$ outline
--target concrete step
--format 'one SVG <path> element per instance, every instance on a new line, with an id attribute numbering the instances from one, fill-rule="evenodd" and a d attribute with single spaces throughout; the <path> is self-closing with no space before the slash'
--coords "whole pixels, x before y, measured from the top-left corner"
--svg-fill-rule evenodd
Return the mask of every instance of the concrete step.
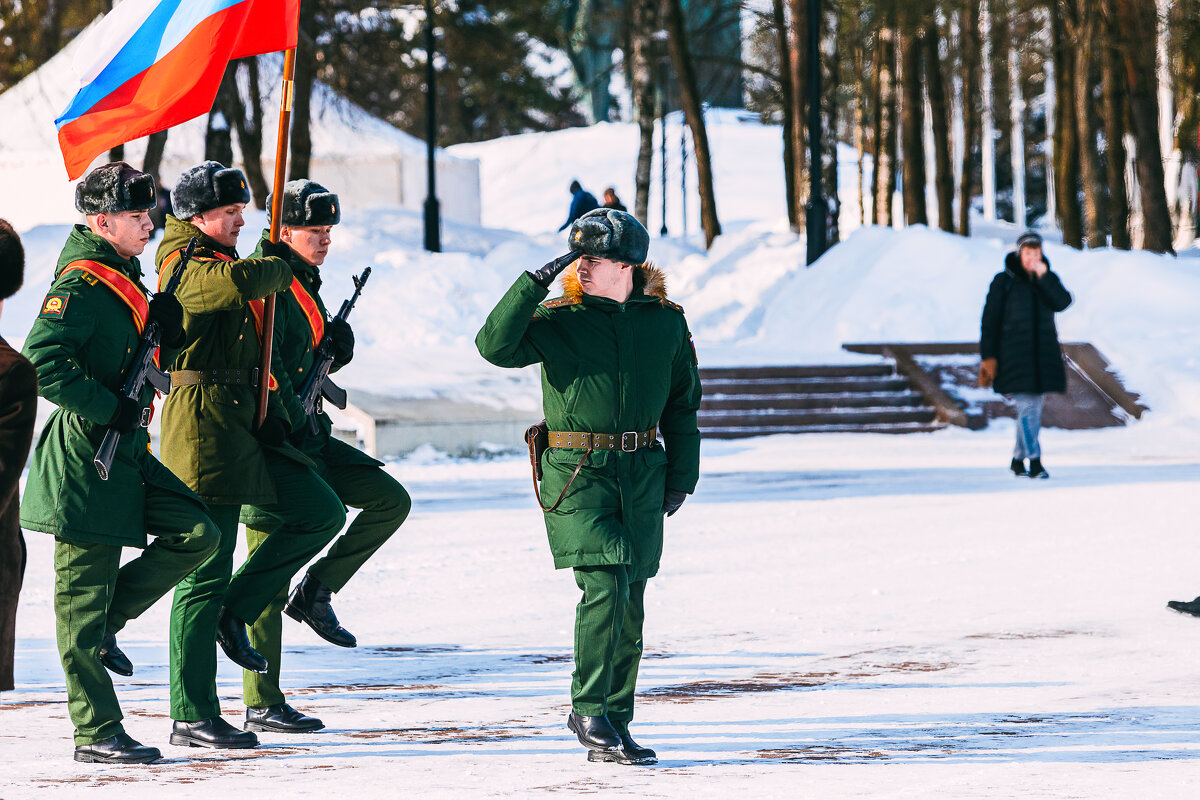
<path id="1" fill-rule="evenodd" d="M 702 429 L 703 437 L 709 439 L 732 439 L 777 434 L 825 433 L 846 432 L 904 434 L 937 431 L 944 426 L 937 423 L 908 422 L 910 423 L 855 424 L 787 425 L 755 426 L 731 426 Z"/>
<path id="2" fill-rule="evenodd" d="M 904 376 L 884 376 L 786 378 L 755 378 L 751 379 L 721 378 L 702 380 L 704 397 L 746 394 L 811 394 L 885 392 L 909 391 L 909 381 Z"/>
<path id="3" fill-rule="evenodd" d="M 925 402 L 919 393 L 911 391 L 892 392 L 824 393 L 731 394 L 704 396 L 700 410 L 754 410 L 763 408 L 794 409 L 847 408 L 884 406 L 920 406 Z"/>
<path id="4" fill-rule="evenodd" d="M 935 409 L 928 407 L 866 407 L 847 409 L 817 409 L 799 410 L 767 408 L 754 411 L 739 410 L 723 411 L 703 411 L 698 414 L 698 426 L 702 433 L 714 428 L 735 427 L 805 426 L 820 425 L 868 425 L 898 423 L 930 423 L 936 419 Z"/>
<path id="5" fill-rule="evenodd" d="M 817 377 L 860 377 L 887 376 L 896 373 L 891 363 L 869 364 L 798 366 L 732 367 L 704 367 L 699 370 L 702 381 L 706 383 L 711 380 L 722 379 L 802 378 Z"/>

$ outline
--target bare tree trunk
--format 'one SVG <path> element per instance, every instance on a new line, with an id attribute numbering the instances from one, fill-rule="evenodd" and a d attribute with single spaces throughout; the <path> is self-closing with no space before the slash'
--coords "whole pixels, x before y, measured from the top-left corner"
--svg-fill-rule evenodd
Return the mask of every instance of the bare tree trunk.
<path id="1" fill-rule="evenodd" d="M 791 133 L 792 183 L 793 189 L 792 206 L 794 210 L 793 229 L 798 233 L 803 233 L 806 225 L 807 179 L 808 160 L 805 111 L 806 107 L 807 76 L 805 70 L 807 51 L 807 12 L 804 0 L 787 0 L 789 16 L 787 31 L 789 81 L 791 88 L 790 108 L 791 112 Z"/>
<path id="2" fill-rule="evenodd" d="M 1097 9 L 1090 0 L 1078 0 L 1073 14 L 1067 17 L 1074 58 L 1074 84 L 1075 120 L 1079 145 L 1080 173 L 1084 199 L 1083 208 L 1084 242 L 1088 248 L 1103 248 L 1107 242 L 1103 221 L 1103 188 L 1096 139 L 1098 125 L 1093 104 L 1092 59 Z"/>
<path id="3" fill-rule="evenodd" d="M 216 161 L 227 167 L 232 166 L 233 158 L 231 127 L 234 114 L 232 99 L 237 93 L 235 76 L 237 65 L 236 62 L 227 65 L 207 120 L 205 139 L 205 160 Z"/>
<path id="4" fill-rule="evenodd" d="M 878 83 L 875 130 L 875 155 L 873 185 L 875 223 L 889 227 L 893 225 L 893 197 L 896 182 L 895 165 L 898 141 L 896 128 L 897 104 L 895 80 L 895 68 L 894 17 L 890 16 L 881 21 L 877 34 L 876 63 L 875 67 Z"/>
<path id="5" fill-rule="evenodd" d="M 1082 222 L 1078 193 L 1079 171 L 1079 151 L 1076 134 L 1074 91 L 1074 62 L 1067 39 L 1059 0 L 1049 0 L 1051 17 L 1056 86 L 1054 159 L 1056 202 L 1059 226 L 1062 232 L 1064 245 L 1082 249 Z"/>
<path id="6" fill-rule="evenodd" d="M 1020 57 L 1016 47 L 1010 47 L 1008 53 L 1009 68 L 1011 143 L 1010 153 L 1012 176 L 1012 189 L 1013 221 L 1016 226 L 1023 228 L 1027 226 L 1027 217 L 1025 153 L 1025 115 L 1026 107 L 1021 87 L 1020 64 Z M 1010 24 L 1015 26 L 1016 20 L 1011 18 Z"/>
<path id="7" fill-rule="evenodd" d="M 243 101 L 239 96 L 235 123 L 245 173 L 257 208 L 265 210 L 268 193 L 270 189 L 262 167 L 262 102 L 259 78 L 258 62 L 256 56 L 241 60 L 247 72 L 248 97 Z"/>
<path id="8" fill-rule="evenodd" d="M 1135 0 L 1116 0 L 1118 29 L 1124 32 L 1123 53 L 1129 96 L 1133 134 L 1136 140 L 1136 162 L 1145 232 L 1143 248 L 1154 252 L 1173 253 L 1171 221 L 1165 193 L 1163 163 L 1160 145 L 1155 66 L 1155 16 L 1145 14 L 1144 4 Z"/>
<path id="9" fill-rule="evenodd" d="M 833 246 L 840 241 L 839 219 L 840 215 L 840 200 L 838 192 L 838 137 L 836 88 L 839 84 L 838 9 L 836 4 L 828 3 L 823 8 L 820 42 L 820 64 L 822 72 L 822 85 L 826 90 L 822 92 L 821 115 L 823 154 L 823 188 L 829 212 L 830 223 L 827 227 L 826 246 Z"/>
<path id="10" fill-rule="evenodd" d="M 160 184 L 160 175 L 161 163 L 164 152 L 169 130 L 167 129 L 150 135 L 147 140 L 146 152 L 144 158 L 142 170 L 153 178 L 156 186 Z"/>
<path id="11" fill-rule="evenodd" d="M 917 39 L 917 26 L 915 18 L 919 11 L 910 5 L 905 8 L 899 30 L 901 106 L 900 121 L 904 216 L 906 225 L 929 224 L 925 199 L 926 172 L 923 136 L 924 130 L 924 104 L 921 90 L 920 49 Z"/>
<path id="12" fill-rule="evenodd" d="M 1111 244 L 1115 249 L 1129 250 L 1131 246 L 1129 227 L 1129 203 L 1124 168 L 1127 156 L 1124 145 L 1126 97 L 1117 48 L 1114 0 L 1102 0 L 1101 68 L 1105 133 L 1107 148 L 1105 161 L 1110 205 Z"/>
<path id="13" fill-rule="evenodd" d="M 705 233 L 706 247 L 710 248 L 714 240 L 721 232 L 716 209 L 711 160 L 703 114 L 693 67 L 685 33 L 681 0 L 666 0 L 666 21 L 670 54 L 678 79 L 682 110 L 692 135 L 693 147 L 696 160 L 700 201 L 701 222 Z"/>
<path id="14" fill-rule="evenodd" d="M 938 219 L 940 230 L 954 233 L 953 207 L 954 185 L 949 124 L 949 113 L 939 48 L 938 22 L 930 14 L 925 21 L 923 39 L 924 63 L 932 126 L 936 175 L 935 180 L 938 208 Z"/>
<path id="15" fill-rule="evenodd" d="M 796 169 L 793 139 L 794 135 L 794 92 L 792 84 L 792 69 L 789 42 L 789 35 L 783 0 L 772 0 L 772 19 L 777 41 L 780 70 L 780 92 L 782 109 L 783 151 L 786 204 L 789 223 L 793 230 L 798 230 L 799 222 L 797 218 L 796 193 Z"/>
<path id="16" fill-rule="evenodd" d="M 653 156 L 654 112 L 655 85 L 653 63 L 653 33 L 656 28 L 656 0 L 633 0 L 631 12 L 631 66 L 634 110 L 639 130 L 639 147 L 635 178 L 635 193 L 634 214 L 644 225 L 649 226 L 648 211 Z"/>
<path id="17" fill-rule="evenodd" d="M 299 31 L 296 56 L 294 83 L 294 97 L 291 124 L 288 171 L 288 181 L 309 177 L 311 169 L 311 97 L 316 75 L 316 56 L 315 39 L 319 33 L 316 29 L 316 2 L 301 3 Z"/>
<path id="18" fill-rule="evenodd" d="M 867 221 L 865 194 L 865 172 L 866 126 L 867 122 L 866 107 L 871 90 L 866 77 L 866 60 L 862 41 L 864 32 L 857 22 L 860 18 L 856 17 L 856 26 L 848 39 L 852 49 L 854 65 L 854 91 L 853 134 L 857 160 L 857 196 L 859 225 L 865 225 Z"/>
<path id="19" fill-rule="evenodd" d="M 968 237 L 970 233 L 969 215 L 976 169 L 975 148 L 980 136 L 980 117 L 978 101 L 980 88 L 979 0 L 967 0 L 961 13 L 963 108 L 963 160 L 960 170 L 958 233 Z"/>
<path id="20" fill-rule="evenodd" d="M 991 0 L 981 0 L 981 12 L 980 23 L 982 50 L 981 64 L 982 70 L 982 134 L 981 145 L 983 212 L 984 220 L 995 221 L 996 215 L 995 138 L 994 108 L 993 43 Z"/>
<path id="21" fill-rule="evenodd" d="M 1043 67 L 1044 89 L 1043 93 L 1044 113 L 1046 119 L 1044 145 L 1044 160 L 1046 199 L 1046 220 L 1058 220 L 1054 176 L 1054 152 L 1056 109 L 1056 82 L 1053 52 L 1054 42 L 1052 19 L 1050 9 L 1047 7 L 1042 9 L 1045 23 L 1043 29 L 1047 54 Z"/>

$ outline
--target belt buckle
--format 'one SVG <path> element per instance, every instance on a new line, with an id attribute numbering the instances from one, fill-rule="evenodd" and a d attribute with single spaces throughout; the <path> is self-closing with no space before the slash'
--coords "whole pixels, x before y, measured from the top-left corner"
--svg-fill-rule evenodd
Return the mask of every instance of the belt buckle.
<path id="1" fill-rule="evenodd" d="M 260 368 L 256 367 L 251 370 L 250 377 L 250 385 L 253 387 L 257 387 L 259 384 L 259 378 Z"/>
<path id="2" fill-rule="evenodd" d="M 638 432 L 634 431 L 621 433 L 621 448 L 622 452 L 635 452 L 638 448 Z M 632 437 L 632 445 L 628 447 L 626 443 L 628 437 Z"/>

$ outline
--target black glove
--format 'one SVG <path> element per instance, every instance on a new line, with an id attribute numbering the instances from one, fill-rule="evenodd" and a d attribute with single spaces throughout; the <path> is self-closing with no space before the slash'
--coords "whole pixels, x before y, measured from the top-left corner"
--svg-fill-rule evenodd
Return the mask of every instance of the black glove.
<path id="1" fill-rule="evenodd" d="M 325 327 L 331 338 L 331 340 L 335 364 L 339 367 L 346 365 L 352 360 L 355 342 L 355 338 L 352 329 L 345 320 L 336 317 Z"/>
<path id="2" fill-rule="evenodd" d="M 149 301 L 148 321 L 157 323 L 160 333 L 160 343 L 171 348 L 176 348 L 182 346 L 185 340 L 185 332 L 183 326 L 183 310 L 181 304 L 172 294 L 158 293 Z"/>
<path id="3" fill-rule="evenodd" d="M 282 242 L 273 242 L 265 238 L 260 241 L 260 251 L 263 257 L 275 257 L 288 261 L 293 251 L 288 245 Z"/>
<path id="4" fill-rule="evenodd" d="M 580 256 L 579 251 L 572 251 L 553 260 L 536 270 L 527 272 L 539 286 L 547 289 L 557 276 Z"/>
<path id="5" fill-rule="evenodd" d="M 119 395 L 117 408 L 107 425 L 123 435 L 128 435 L 141 426 L 142 408 L 139 403 L 123 395 Z"/>
<path id="6" fill-rule="evenodd" d="M 288 427 L 278 416 L 268 415 L 264 420 L 262 424 L 254 433 L 259 442 L 274 447 L 281 447 L 287 439 Z"/>
<path id="7" fill-rule="evenodd" d="M 674 514 L 682 505 L 686 499 L 687 493 L 679 490 L 671 489 L 666 489 L 662 511 L 668 517 Z"/>

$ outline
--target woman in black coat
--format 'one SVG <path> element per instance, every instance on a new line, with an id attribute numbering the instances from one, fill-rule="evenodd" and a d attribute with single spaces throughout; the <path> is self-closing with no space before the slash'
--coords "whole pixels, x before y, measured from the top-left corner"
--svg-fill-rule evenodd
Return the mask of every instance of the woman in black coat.
<path id="1" fill-rule="evenodd" d="M 1018 249 L 1005 257 L 1005 269 L 993 278 L 982 314 L 980 349 L 980 386 L 993 386 L 995 391 L 1010 396 L 1017 408 L 1017 433 L 1011 468 L 1014 474 L 1040 478 L 1049 477 L 1042 465 L 1038 436 L 1045 393 L 1066 391 L 1066 373 L 1054 318 L 1055 313 L 1065 310 L 1073 300 L 1043 254 L 1041 236 L 1028 231 L 1018 239 Z M 1026 458 L 1031 459 L 1028 472 L 1023 462 Z"/>

